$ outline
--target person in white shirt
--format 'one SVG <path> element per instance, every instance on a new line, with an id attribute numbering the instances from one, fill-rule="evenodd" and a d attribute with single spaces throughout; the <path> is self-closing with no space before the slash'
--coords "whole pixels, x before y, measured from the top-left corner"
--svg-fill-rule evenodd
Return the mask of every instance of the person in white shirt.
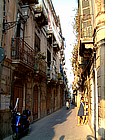
<path id="1" fill-rule="evenodd" d="M 69 109 L 70 108 L 69 101 L 66 101 L 66 108 Z"/>

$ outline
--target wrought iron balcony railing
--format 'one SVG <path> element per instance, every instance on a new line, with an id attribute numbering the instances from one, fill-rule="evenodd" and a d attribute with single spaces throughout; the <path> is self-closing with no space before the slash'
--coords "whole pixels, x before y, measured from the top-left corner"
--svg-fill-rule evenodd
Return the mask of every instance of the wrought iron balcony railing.
<path id="1" fill-rule="evenodd" d="M 22 63 L 26 65 L 28 65 L 28 66 L 33 68 L 35 63 L 35 54 L 34 49 L 29 46 L 22 38 L 12 38 L 12 43 L 11 52 L 11 56 L 13 63 Z"/>
<path id="2" fill-rule="evenodd" d="M 59 77 L 57 72 L 56 72 L 55 68 L 49 67 L 47 69 L 47 81 L 53 80 L 51 81 L 55 82 L 59 82 L 58 81 L 60 77 Z"/>
<path id="3" fill-rule="evenodd" d="M 47 7 L 46 7 L 44 2 L 43 1 L 39 1 L 39 4 L 35 5 L 34 9 L 35 19 L 39 27 L 44 27 L 42 26 L 48 25 L 48 11 Z"/>
<path id="4" fill-rule="evenodd" d="M 93 31 L 92 26 L 87 27 L 89 28 L 82 28 L 81 31 L 81 38 L 88 39 L 89 37 L 89 39 L 93 37 Z"/>
<path id="5" fill-rule="evenodd" d="M 37 73 L 41 73 L 45 75 L 46 75 L 46 61 L 44 60 L 38 60 L 40 61 L 36 61 L 34 67 L 34 68 L 36 72 Z"/>

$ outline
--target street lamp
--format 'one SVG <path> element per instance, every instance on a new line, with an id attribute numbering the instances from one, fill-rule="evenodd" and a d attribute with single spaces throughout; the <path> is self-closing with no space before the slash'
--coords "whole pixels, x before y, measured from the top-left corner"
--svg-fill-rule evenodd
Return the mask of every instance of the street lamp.
<path id="1" fill-rule="evenodd" d="M 25 25 L 25 23 L 29 17 L 30 12 L 29 14 L 30 8 L 29 10 L 29 5 L 22 5 L 21 8 L 21 12 L 19 16 L 17 21 L 9 22 L 5 22 L 4 25 L 4 31 L 8 30 L 12 28 L 18 24 L 20 23 L 24 23 Z"/>
<path id="2" fill-rule="evenodd" d="M 21 5 L 23 19 L 24 19 L 26 22 L 29 17 L 29 13 L 30 15 L 29 10 L 30 12 L 29 5 L 23 5 L 22 7 Z"/>

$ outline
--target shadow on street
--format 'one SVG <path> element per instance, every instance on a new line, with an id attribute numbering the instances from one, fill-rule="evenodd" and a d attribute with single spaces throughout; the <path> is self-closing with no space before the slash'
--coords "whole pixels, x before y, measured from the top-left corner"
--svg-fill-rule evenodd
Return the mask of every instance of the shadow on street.
<path id="1" fill-rule="evenodd" d="M 65 106 L 63 107 L 59 110 L 43 118 L 32 124 L 31 125 L 31 129 L 30 133 L 26 136 L 22 137 L 22 140 L 52 140 L 55 135 L 54 129 L 54 125 L 55 126 L 59 124 L 64 123 L 67 119 L 67 118 L 71 113 L 73 108 L 74 110 L 75 106 L 73 105 L 71 105 L 71 108 L 67 110 Z M 59 140 L 64 140 L 65 136 L 63 136 L 65 135 L 61 136 Z"/>

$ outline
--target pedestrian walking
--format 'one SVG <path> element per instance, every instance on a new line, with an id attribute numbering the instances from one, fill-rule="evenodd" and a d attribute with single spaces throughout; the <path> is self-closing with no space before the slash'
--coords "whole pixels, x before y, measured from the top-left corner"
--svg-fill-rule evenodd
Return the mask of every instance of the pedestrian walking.
<path id="1" fill-rule="evenodd" d="M 71 107 L 70 106 L 68 99 L 66 102 L 66 106 L 67 110 Z"/>
<path id="2" fill-rule="evenodd" d="M 85 115 L 84 111 L 85 113 L 85 106 L 84 101 L 84 97 L 81 97 L 80 106 L 78 112 L 77 116 L 78 114 L 78 126 L 81 125 L 85 124 L 84 123 Z"/>

